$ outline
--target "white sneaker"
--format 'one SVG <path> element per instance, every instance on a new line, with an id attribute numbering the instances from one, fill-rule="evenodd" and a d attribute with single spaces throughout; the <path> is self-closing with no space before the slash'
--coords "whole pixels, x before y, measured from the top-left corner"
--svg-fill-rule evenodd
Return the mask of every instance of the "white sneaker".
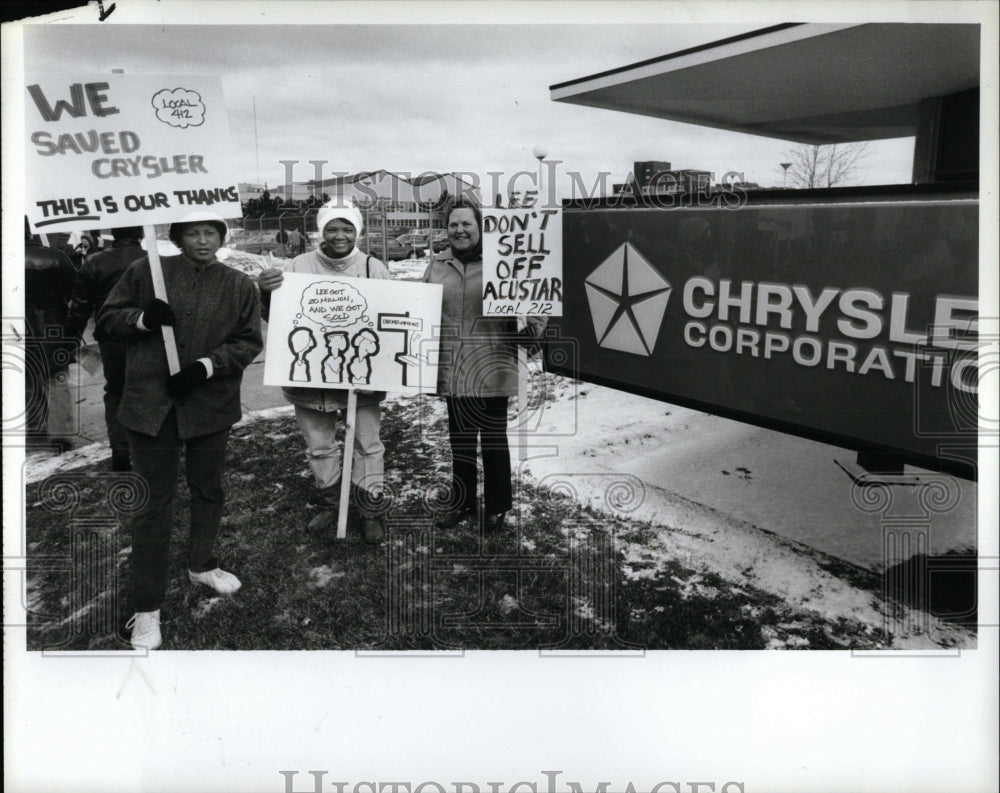
<path id="1" fill-rule="evenodd" d="M 234 593 L 240 589 L 241 583 L 239 579 L 234 575 L 218 568 L 204 572 L 198 573 L 189 570 L 189 577 L 191 582 L 203 584 L 213 589 L 218 593 L 224 595 L 229 595 Z"/>
<path id="2" fill-rule="evenodd" d="M 130 642 L 135 649 L 156 650 L 161 644 L 160 619 L 160 610 L 148 612 L 136 612 L 125 626 L 131 630 Z"/>

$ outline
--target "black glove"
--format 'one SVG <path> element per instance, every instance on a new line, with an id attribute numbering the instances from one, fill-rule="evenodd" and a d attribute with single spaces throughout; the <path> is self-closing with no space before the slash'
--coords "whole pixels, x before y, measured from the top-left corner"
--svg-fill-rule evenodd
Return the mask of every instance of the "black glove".
<path id="1" fill-rule="evenodd" d="M 540 350 L 541 346 L 538 338 L 533 333 L 530 328 L 526 326 L 518 331 L 515 336 L 515 344 L 525 347 L 528 356 L 533 356 Z"/>
<path id="2" fill-rule="evenodd" d="M 158 329 L 162 326 L 172 326 L 176 321 L 175 315 L 171 307 L 166 302 L 155 298 L 144 307 L 141 317 L 142 324 L 149 330 L 154 330 Z"/>
<path id="3" fill-rule="evenodd" d="M 516 335 L 516 341 L 519 345 L 530 346 L 536 344 L 538 340 L 529 328 L 526 326 L 518 331 Z"/>
<path id="4" fill-rule="evenodd" d="M 166 389 L 168 396 L 174 399 L 178 399 L 186 397 L 194 390 L 196 386 L 208 379 L 208 373 L 204 364 L 199 361 L 195 361 L 168 378 Z"/>

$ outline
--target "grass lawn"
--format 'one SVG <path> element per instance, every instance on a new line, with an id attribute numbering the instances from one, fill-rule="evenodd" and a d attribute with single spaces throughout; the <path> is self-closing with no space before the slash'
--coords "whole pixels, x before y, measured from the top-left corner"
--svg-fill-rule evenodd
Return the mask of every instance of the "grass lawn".
<path id="1" fill-rule="evenodd" d="M 760 649 L 773 646 L 819 649 L 885 646 L 887 637 L 871 626 L 791 607 L 779 598 L 682 563 L 649 556 L 644 550 L 655 533 L 671 530 L 594 511 L 525 481 L 516 484 L 515 507 L 501 536 L 485 536 L 470 523 L 443 532 L 432 525 L 451 471 L 443 406 L 435 397 L 387 402 L 382 413 L 388 488 L 392 499 L 385 544 L 366 546 L 352 527 L 345 541 L 306 529 L 317 509 L 300 434 L 290 413 L 234 427 L 226 467 L 227 506 L 217 552 L 224 564 L 244 581 L 242 591 L 228 599 L 187 581 L 183 555 L 187 532 L 187 490 L 182 483 L 177 503 L 168 591 L 162 610 L 163 649 L 301 650 L 590 649 Z M 102 462 L 27 486 L 29 649 L 127 650 L 129 530 L 110 507 L 128 511 L 128 475 L 108 475 Z M 875 576 L 861 583 L 875 592 L 879 584 Z"/>

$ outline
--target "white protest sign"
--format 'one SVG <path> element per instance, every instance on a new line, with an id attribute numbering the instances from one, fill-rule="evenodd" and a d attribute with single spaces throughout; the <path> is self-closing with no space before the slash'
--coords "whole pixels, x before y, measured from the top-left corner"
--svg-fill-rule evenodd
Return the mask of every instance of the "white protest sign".
<path id="1" fill-rule="evenodd" d="M 436 284 L 285 272 L 282 286 L 272 293 L 265 358 L 264 385 L 433 393 L 437 384 L 437 329 L 440 325 L 442 287 Z"/>
<path id="2" fill-rule="evenodd" d="M 483 208 L 483 314 L 489 316 L 562 316 L 563 287 L 562 272 L 562 222 L 561 209 L 522 208 L 493 209 Z"/>
<path id="3" fill-rule="evenodd" d="M 216 75 L 135 75 L 109 74 L 96 76 L 29 74 L 26 80 L 26 211 L 33 230 L 38 233 L 159 224 L 175 221 L 198 209 L 210 209 L 224 217 L 240 217 L 241 207 L 221 81 Z"/>

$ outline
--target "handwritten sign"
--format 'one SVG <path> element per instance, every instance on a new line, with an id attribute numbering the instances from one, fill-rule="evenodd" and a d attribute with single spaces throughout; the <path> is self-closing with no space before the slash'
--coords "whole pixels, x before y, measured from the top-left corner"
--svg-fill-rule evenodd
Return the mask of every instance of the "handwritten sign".
<path id="1" fill-rule="evenodd" d="M 413 392 L 432 392 L 436 389 L 438 344 L 435 329 L 440 326 L 442 291 L 441 285 L 398 281 L 290 273 L 285 273 L 283 285 L 272 294 L 263 383 L 269 385 Z"/>
<path id="2" fill-rule="evenodd" d="M 99 229 L 173 222 L 198 209 L 210 209 L 226 218 L 242 215 L 226 112 L 220 78 L 206 75 L 110 75 L 89 76 L 29 75 L 26 81 L 26 211 L 34 232 Z"/>
<path id="3" fill-rule="evenodd" d="M 562 261 L 562 210 L 534 208 L 483 209 L 483 315 L 532 316 L 562 316 L 563 286 Z"/>

